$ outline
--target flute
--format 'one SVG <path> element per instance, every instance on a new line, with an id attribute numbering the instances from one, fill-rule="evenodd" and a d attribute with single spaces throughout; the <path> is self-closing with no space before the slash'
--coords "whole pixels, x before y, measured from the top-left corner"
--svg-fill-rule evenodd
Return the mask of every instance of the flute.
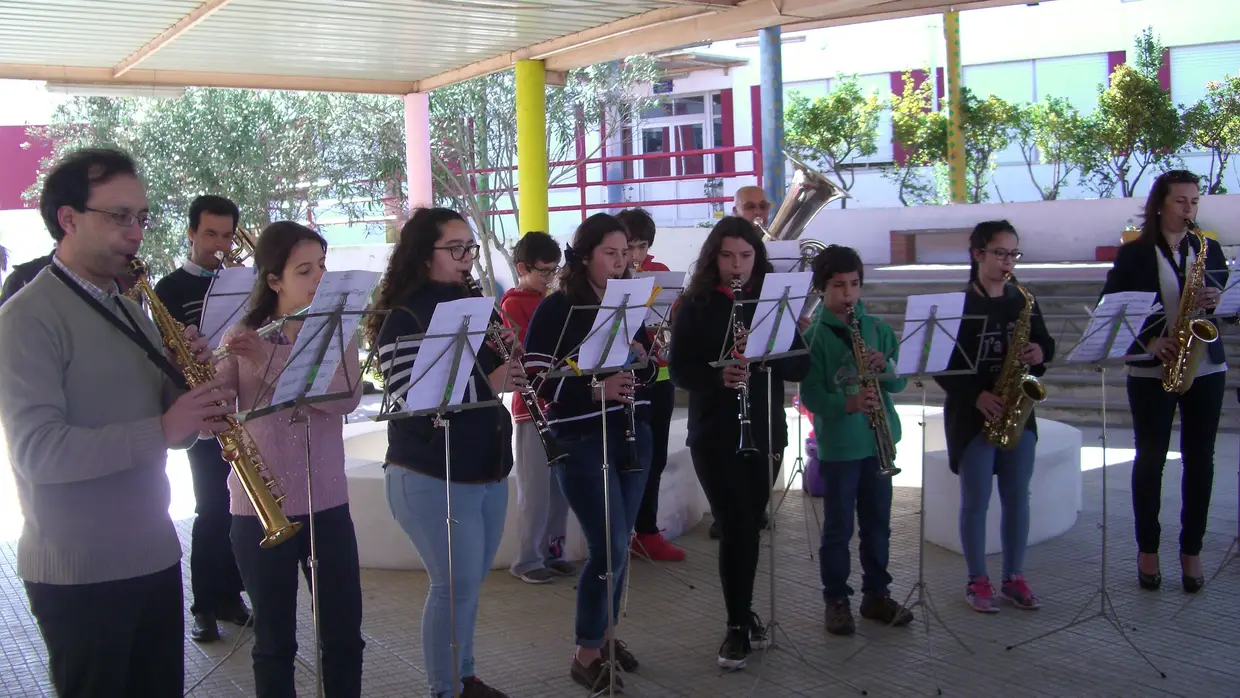
<path id="1" fill-rule="evenodd" d="M 256 331 L 259 337 L 264 339 L 268 337 L 281 329 L 286 321 L 300 317 L 306 314 L 309 310 L 311 306 L 307 306 L 279 319 L 273 321 L 260 328 Z M 228 347 L 224 344 L 212 351 L 215 357 L 221 359 L 227 356 L 228 352 Z"/>

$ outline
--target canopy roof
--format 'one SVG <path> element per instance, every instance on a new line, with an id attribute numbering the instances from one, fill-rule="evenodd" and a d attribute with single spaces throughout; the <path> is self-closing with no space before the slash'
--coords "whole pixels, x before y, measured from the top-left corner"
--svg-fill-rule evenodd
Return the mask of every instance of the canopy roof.
<path id="1" fill-rule="evenodd" d="M 632 55 L 742 36 L 767 26 L 825 26 L 1026 2 L 1017 0 L 779 0 L 0 0 L 0 78 L 36 79 L 57 83 L 126 86 L 209 86 L 402 94 L 427 90 L 507 68 L 523 58 L 544 60 L 549 71 L 558 72 Z"/>

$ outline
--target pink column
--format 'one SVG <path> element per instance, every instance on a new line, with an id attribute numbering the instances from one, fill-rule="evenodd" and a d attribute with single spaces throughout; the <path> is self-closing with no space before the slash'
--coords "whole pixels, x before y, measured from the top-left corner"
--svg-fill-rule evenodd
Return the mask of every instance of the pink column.
<path id="1" fill-rule="evenodd" d="M 434 205 L 432 190 L 432 164 L 430 142 L 429 113 L 429 93 L 412 93 L 404 96 L 404 111 L 406 146 L 406 160 L 409 209 Z"/>

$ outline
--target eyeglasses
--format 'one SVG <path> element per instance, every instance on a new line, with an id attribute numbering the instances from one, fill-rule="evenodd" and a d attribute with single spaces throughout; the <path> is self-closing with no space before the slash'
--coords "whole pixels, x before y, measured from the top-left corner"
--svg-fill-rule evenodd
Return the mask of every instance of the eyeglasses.
<path id="1" fill-rule="evenodd" d="M 452 258 L 457 261 L 463 260 L 467 254 L 470 256 L 476 256 L 481 247 L 476 243 L 466 245 L 437 246 L 432 249 L 439 250 L 446 250 L 450 251 Z"/>
<path id="2" fill-rule="evenodd" d="M 984 250 L 985 252 L 990 254 L 997 259 L 1002 260 L 1004 259 L 1019 260 L 1024 254 L 1018 250 L 1008 250 L 1001 248 L 993 248 Z"/>
<path id="3" fill-rule="evenodd" d="M 135 223 L 145 230 L 150 229 L 154 224 L 154 220 L 149 213 L 141 213 L 135 214 L 128 212 L 117 212 L 98 209 L 88 207 L 84 207 L 85 211 L 93 212 L 103 214 L 109 217 L 117 225 L 124 228 L 132 227 Z"/>
<path id="4" fill-rule="evenodd" d="M 561 267 L 557 266 L 549 269 L 543 268 L 533 268 L 532 270 L 540 275 L 544 279 L 552 279 L 560 270 Z"/>

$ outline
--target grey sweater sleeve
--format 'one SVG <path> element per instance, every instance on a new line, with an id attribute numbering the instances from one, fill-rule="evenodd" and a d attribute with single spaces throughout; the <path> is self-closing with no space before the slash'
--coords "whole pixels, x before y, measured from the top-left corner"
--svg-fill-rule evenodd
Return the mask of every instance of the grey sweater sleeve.
<path id="1" fill-rule="evenodd" d="M 26 314 L 0 312 L 0 338 L 6 338 L 0 350 L 0 418 L 6 431 L 13 469 L 21 478 L 33 484 L 57 484 L 92 480 L 131 468 L 162 467 L 166 458 L 166 446 L 160 416 L 95 428 L 76 427 L 67 422 L 64 353 L 54 330 L 46 321 Z"/>

